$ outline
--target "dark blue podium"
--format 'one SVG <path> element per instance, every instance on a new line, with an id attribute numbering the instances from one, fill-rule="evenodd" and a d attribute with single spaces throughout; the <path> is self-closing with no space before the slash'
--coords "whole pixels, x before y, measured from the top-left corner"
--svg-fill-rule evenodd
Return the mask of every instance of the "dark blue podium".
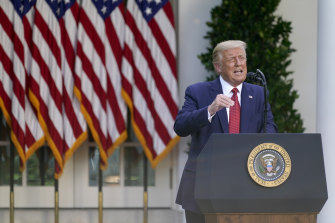
<path id="1" fill-rule="evenodd" d="M 323 156 L 321 138 L 321 134 L 213 134 L 198 157 L 195 190 L 195 198 L 199 207 L 206 217 L 206 222 L 210 223 L 215 222 L 225 223 L 232 222 L 247 223 L 278 222 L 294 222 L 315 223 L 319 213 L 328 198 Z M 265 187 L 256 183 L 250 175 L 247 166 L 249 155 L 254 148 L 264 143 L 278 145 L 285 149 L 290 158 L 290 173 L 287 179 L 280 185 L 273 187 Z M 286 161 L 282 161 L 283 165 Z"/>

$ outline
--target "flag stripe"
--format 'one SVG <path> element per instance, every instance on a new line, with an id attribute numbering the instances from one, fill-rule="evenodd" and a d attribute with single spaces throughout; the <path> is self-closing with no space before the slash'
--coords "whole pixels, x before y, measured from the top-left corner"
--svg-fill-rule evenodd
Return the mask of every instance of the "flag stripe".
<path id="1" fill-rule="evenodd" d="M 135 39 L 144 39 L 140 42 L 147 46 L 148 50 L 144 51 L 144 54 L 149 53 L 156 65 L 159 69 L 161 77 L 163 78 L 165 82 L 171 88 L 170 93 L 177 105 L 178 99 L 176 78 L 172 78 L 177 75 L 171 71 L 176 70 L 175 63 L 171 63 L 174 67 L 169 66 L 166 60 L 167 57 L 175 60 L 175 53 L 173 55 L 163 55 L 160 43 L 168 41 L 169 45 L 165 44 L 166 47 L 171 46 L 171 52 L 176 52 L 175 51 L 175 37 L 174 30 L 170 23 L 162 22 L 166 20 L 163 11 L 159 10 L 155 16 L 147 24 L 142 15 L 141 11 L 139 11 L 138 7 L 132 7 L 135 20 L 130 16 L 127 18 L 131 28 L 135 28 L 140 27 L 138 30 L 132 29 L 132 32 L 134 32 Z M 160 29 L 165 30 L 163 40 L 154 38 L 155 34 L 158 30 L 153 31 L 149 28 L 151 23 L 155 23 L 160 24 Z M 164 8 L 169 6 L 171 4 L 167 3 Z M 169 31 L 169 35 L 165 33 Z M 158 32 L 163 33 L 161 30 Z M 131 23 L 135 23 L 136 27 L 135 25 Z M 152 64 L 148 62 L 150 65 Z"/>
<path id="2" fill-rule="evenodd" d="M 94 27 L 94 26 L 91 22 L 91 21 L 88 17 L 85 12 L 82 12 L 81 17 L 81 23 L 83 23 L 83 27 L 85 31 L 87 36 L 89 36 L 90 40 L 95 43 L 93 45 L 93 46 L 95 50 L 98 54 L 101 60 L 102 60 L 102 64 L 105 64 L 105 48 L 103 42 L 101 41 L 99 33 L 97 33 L 97 31 Z"/>
<path id="3" fill-rule="evenodd" d="M 79 6 L 75 0 L 58 0 L 57 4 L 45 0 L 37 0 L 35 6 L 35 1 L 27 0 L 20 1 L 16 0 L 0 1 L 1 29 L 10 35 L 1 35 L 1 51 L 6 52 L 8 61 L 1 54 L 1 70 L 8 69 L 10 72 L 8 77 L 1 77 L 1 110 L 6 110 L 7 120 L 12 129 L 12 138 L 16 147 L 25 148 L 26 160 L 44 141 L 43 130 L 59 166 L 56 170 L 55 177 L 60 176 L 65 162 L 79 145 L 87 136 L 85 120 L 80 112 L 80 105 L 74 94 L 74 72 L 77 25 L 78 21 Z M 38 121 L 36 118 L 27 96 L 28 95 L 38 114 Z"/>
<path id="4" fill-rule="evenodd" d="M 164 4 L 166 5 L 162 8 L 164 12 L 167 16 L 168 20 L 169 20 L 172 27 L 174 27 L 174 18 L 172 6 L 171 4 Z M 175 46 L 174 46 L 170 48 L 174 49 L 173 48 L 175 49 Z M 173 31 L 172 33 L 174 33 Z"/>
<path id="5" fill-rule="evenodd" d="M 78 43 L 77 53 L 85 66 L 83 66 L 83 69 L 86 74 L 86 76 L 90 81 L 91 82 L 94 89 L 94 91 L 97 95 L 99 99 L 103 102 L 106 100 L 105 91 L 103 85 L 105 83 L 101 83 L 101 79 L 98 79 L 98 78 L 95 74 L 93 65 L 91 64 L 89 59 L 83 51 L 82 44 Z M 105 103 L 104 102 L 101 106 L 105 111 L 106 107 Z"/>
<path id="6" fill-rule="evenodd" d="M 81 44 L 82 43 L 78 42 L 77 54 L 82 62 L 82 64 L 86 65 L 82 67 L 84 71 L 89 76 L 83 76 L 81 80 L 83 86 L 84 84 L 85 88 L 85 90 L 86 94 L 81 94 L 81 99 L 82 103 L 89 114 L 96 114 L 91 106 L 92 104 L 90 101 L 86 96 L 86 95 L 90 95 L 93 99 L 95 99 L 93 98 L 99 99 L 95 101 L 97 107 L 99 108 L 103 108 L 104 111 L 105 109 L 105 104 L 97 104 L 101 99 L 105 100 L 105 95 L 103 94 L 103 90 L 101 86 L 99 85 L 100 81 L 98 80 L 94 74 L 92 66 L 89 60 L 83 52 L 82 49 Z M 99 142 L 101 146 L 106 147 L 106 135 L 103 131 L 100 126 L 100 122 L 97 117 L 103 118 L 99 114 L 90 117 L 92 120 L 94 128 L 97 132 L 100 138 Z M 94 92 L 93 94 L 92 88 L 95 88 Z"/>
<path id="7" fill-rule="evenodd" d="M 10 122 L 11 112 L 11 101 L 10 94 L 12 87 L 12 82 L 10 79 L 10 75 L 8 74 L 12 73 L 13 66 L 11 61 L 3 47 L 1 45 L 0 50 L 0 52 L 3 70 L 3 75 L 1 75 L 2 88 L 3 93 L 1 94 L 4 104 L 6 111 L 3 112 L 8 114 L 7 121 L 10 125 L 11 121 Z"/>
<path id="8" fill-rule="evenodd" d="M 49 53 L 50 51 L 54 55 L 54 59 L 56 60 L 58 66 L 61 67 L 61 54 L 60 49 L 58 45 L 58 43 L 54 35 L 49 35 L 54 31 L 49 29 L 49 25 L 51 25 L 52 24 L 47 24 L 44 19 L 43 16 L 48 16 L 47 12 L 46 15 L 41 14 L 40 11 L 37 10 L 35 13 L 35 24 L 33 25 L 37 26 L 40 31 L 39 33 L 44 39 L 50 49 Z M 45 52 L 45 47 L 44 50 Z"/>
<path id="9" fill-rule="evenodd" d="M 14 28 L 18 38 L 14 39 L 14 46 L 19 45 L 23 47 L 19 49 L 15 49 L 16 54 L 20 54 L 20 60 L 16 60 L 17 57 L 12 58 L 15 65 L 15 75 L 18 75 L 21 82 L 22 87 L 25 93 L 19 96 L 22 97 L 24 111 L 20 112 L 20 117 L 25 123 L 21 125 L 24 130 L 25 140 L 25 146 L 26 160 L 41 146 L 43 145 L 45 139 L 41 127 L 38 122 L 36 115 L 28 99 L 28 85 L 29 73 L 31 65 L 31 55 L 30 50 L 32 39 L 32 33 L 31 24 L 34 19 L 35 10 L 31 6 L 29 10 L 22 17 L 17 13 L 14 14 Z M 14 106 L 13 110 L 18 110 Z M 15 2 L 16 4 L 19 2 Z M 20 67 L 20 69 L 16 68 Z"/>
<path id="10" fill-rule="evenodd" d="M 1 21 L 2 27 L 5 27 L 6 32 L 10 32 L 9 36 L 5 35 L 6 34 L 1 35 L 1 44 L 6 46 L 5 50 L 8 57 L 8 62 L 10 59 L 10 64 L 6 61 L 7 65 L 11 66 L 8 78 L 1 80 L 6 86 L 1 93 L 3 98 L 6 98 L 7 102 L 6 109 L 8 110 L 6 119 L 12 130 L 11 133 L 11 138 L 15 147 L 17 148 L 21 161 L 21 170 L 23 170 L 26 160 L 32 152 L 36 150 L 44 141 L 43 133 L 39 125 L 36 125 L 37 120 L 29 103 L 27 96 L 27 77 L 31 58 L 26 40 L 26 36 L 30 29 L 30 25 L 28 20 L 32 20 L 34 13 L 31 7 L 24 15 L 19 15 L 15 9 L 18 5 L 13 5 L 11 1 L 1 1 L 0 7 Z M 24 4 L 24 2 L 14 2 L 14 4 Z M 31 39 L 31 34 L 29 38 Z"/>
<path id="11" fill-rule="evenodd" d="M 107 95 L 114 119 L 111 123 L 115 123 L 117 128 L 118 132 L 122 132 L 126 129 L 125 122 L 125 115 L 127 111 L 124 108 L 123 112 L 121 103 L 124 103 L 120 93 L 121 93 L 121 87 L 120 85 L 121 81 L 120 70 L 121 72 L 122 52 L 122 48 L 118 34 L 114 27 L 110 19 L 106 19 L 105 23 L 106 35 L 110 44 L 106 47 L 107 55 L 111 62 L 109 65 L 109 62 L 106 66 L 109 76 L 107 82 L 107 86 L 108 90 Z M 123 15 L 121 15 L 119 10 L 115 10 L 116 12 L 112 14 L 114 15 L 117 13 L 115 20 L 118 18 L 123 18 Z M 110 136 L 116 135 L 116 131 L 115 133 Z M 120 35 L 121 35 L 123 34 L 122 30 Z M 120 94 L 116 94 L 117 91 Z M 112 106 L 117 105 L 119 106 Z"/>
<path id="12" fill-rule="evenodd" d="M 1 107 L 7 122 L 11 128 L 11 138 L 14 144 L 17 149 L 20 159 L 21 169 L 24 168 L 25 155 L 24 154 L 24 139 L 20 125 L 17 121 L 13 115 L 13 111 L 11 108 L 13 104 L 18 103 L 16 99 L 15 92 L 14 95 L 12 91 L 13 85 L 12 79 L 15 76 L 13 72 L 13 65 L 9 55 L 13 55 L 13 51 L 8 51 L 13 47 L 7 35 L 2 35 L 0 51 L 2 66 L 2 71 L 1 80 L 2 84 L 0 92 L 1 103 Z"/>
<path id="13" fill-rule="evenodd" d="M 164 100 L 162 100 L 160 92 L 157 91 L 158 87 L 156 87 L 154 83 L 150 84 L 152 85 L 148 87 L 146 83 L 150 83 L 151 81 L 147 76 L 147 80 L 144 80 L 140 73 L 140 71 L 136 69 L 138 68 L 142 68 L 142 73 L 148 69 L 143 69 L 143 66 L 138 66 L 134 68 L 134 77 L 133 77 L 135 81 L 134 83 L 139 89 L 144 98 L 147 100 L 146 104 L 149 106 L 153 104 L 154 104 L 156 109 L 159 110 L 160 114 L 160 118 L 158 116 L 156 110 L 152 107 L 151 106 L 150 112 L 152 112 L 155 117 L 155 121 L 157 119 L 160 124 L 160 119 L 162 120 L 166 126 L 169 126 L 169 122 L 170 123 L 174 122 L 174 118 L 168 110 L 169 110 L 167 106 L 164 102 Z M 141 105 L 139 106 L 143 106 L 145 103 L 141 103 L 135 102 L 135 103 Z M 132 57 L 132 53 L 129 51 L 127 52 L 131 54 L 126 57 Z M 162 131 L 161 127 L 157 129 L 157 131 Z M 172 129 L 171 131 L 171 135 L 175 134 L 174 133 Z M 136 47 L 134 47 L 134 52 L 136 52 Z M 144 112 L 148 109 L 143 109 L 143 113 Z M 141 62 L 141 64 L 145 64 L 145 62 Z M 165 134 L 166 137 L 170 137 L 168 136 Z M 155 100 L 151 99 L 154 98 Z M 135 98 L 134 101 L 136 101 Z M 169 93 L 168 91 L 167 94 Z"/>
<path id="14" fill-rule="evenodd" d="M 174 53 L 172 52 L 168 42 L 167 41 L 162 32 L 161 29 L 156 22 L 156 20 L 152 20 L 148 23 L 152 33 L 159 42 L 156 42 L 159 44 L 163 54 L 165 58 L 168 62 L 173 75 L 174 75 L 174 78 L 176 78 L 176 62 Z"/>
<path id="15" fill-rule="evenodd" d="M 27 48 L 29 48 L 30 49 L 26 51 L 30 54 L 32 51 L 32 30 L 31 25 L 27 17 L 23 17 L 22 20 L 23 25 L 24 29 L 24 37 L 27 44 Z M 24 59 L 28 60 L 31 60 L 31 57 L 27 57 Z M 30 71 L 30 66 L 27 67 L 28 71 Z M 28 14 L 27 16 L 32 16 Z M 30 18 L 31 20 L 34 18 Z M 27 65 L 27 63 L 24 64 Z"/>
<path id="16" fill-rule="evenodd" d="M 126 127 L 125 122 L 127 110 L 121 95 L 121 77 L 120 73 L 122 57 L 124 20 L 122 11 L 124 8 L 122 1 L 95 1 L 87 0 L 82 2 L 78 30 L 78 43 L 76 65 L 76 75 L 75 79 L 76 87 L 76 95 L 81 102 L 82 108 L 85 118 L 89 125 L 94 139 L 99 146 L 100 154 L 102 160 L 101 167 L 103 168 L 107 167 L 107 158 L 119 144 L 125 140 L 126 136 Z"/>
<path id="17" fill-rule="evenodd" d="M 166 83 L 161 76 L 159 71 L 153 58 L 152 58 L 150 50 L 147 45 L 146 42 L 135 24 L 135 22 L 132 17 L 129 16 L 127 21 L 132 30 L 132 32 L 137 34 L 135 40 L 136 44 L 141 52 L 142 55 L 147 62 L 144 61 L 142 61 L 142 64 L 138 64 L 138 67 L 143 66 L 143 63 L 145 62 L 145 64 L 150 64 L 151 73 L 152 77 L 155 81 L 157 88 L 168 106 L 171 113 L 171 114 L 175 114 L 178 112 L 178 108 L 176 105 L 174 100 L 173 100 L 165 83 Z"/>
<path id="18" fill-rule="evenodd" d="M 46 136 L 49 145 L 54 155 L 56 161 L 55 172 L 55 177 L 57 178 L 61 175 L 63 168 L 63 157 L 64 151 L 67 146 L 63 136 L 64 127 L 63 124 L 63 113 L 62 102 L 63 86 L 61 68 L 61 52 L 60 48 L 61 40 L 59 24 L 50 7 L 46 1 L 37 0 L 33 32 L 33 58 L 31 75 L 33 84 L 31 84 L 32 90 L 32 94 L 30 94 L 30 98 L 38 112 L 39 116 L 39 120 Z"/>
<path id="19" fill-rule="evenodd" d="M 145 79 L 144 81 L 139 73 L 135 67 L 134 74 L 134 78 L 136 86 L 143 96 L 143 103 L 139 103 L 137 104 L 142 104 L 143 107 L 145 103 L 146 105 L 144 109 L 144 110 L 148 109 L 151 113 L 152 117 L 155 121 L 155 128 L 158 133 L 161 137 L 165 143 L 168 143 L 170 137 L 167 131 L 165 126 L 157 113 L 156 108 L 155 110 L 154 105 L 159 102 L 154 103 L 152 99 L 149 91 L 146 87 Z M 165 111 L 160 111 L 163 112 Z"/>
<path id="20" fill-rule="evenodd" d="M 123 74 L 122 86 L 123 88 L 123 96 L 128 104 L 132 113 L 132 121 L 134 130 L 142 145 L 146 154 L 154 168 L 158 163 L 173 147 L 179 139 L 173 131 L 173 123 L 178 111 L 178 91 L 175 55 L 175 34 L 174 30 L 172 9 L 168 1 L 160 2 L 154 2 L 148 1 L 144 8 L 142 2 L 138 2 L 134 0 L 128 0 L 126 19 L 125 38 L 125 43 L 122 68 Z"/>
<path id="21" fill-rule="evenodd" d="M 68 122 L 65 126 L 69 126 L 68 127 L 66 132 L 72 132 L 74 136 L 71 140 L 66 140 L 70 145 L 75 143 L 76 139 L 80 138 L 82 134 L 85 134 L 86 128 L 82 114 L 80 112 L 80 104 L 74 96 L 73 90 L 74 82 L 73 78 L 75 61 L 75 51 L 74 46 L 76 43 L 76 30 L 71 32 L 71 28 L 72 29 L 77 26 L 79 16 L 79 9 L 78 4 L 75 3 L 71 8 L 70 12 L 67 13 L 63 22 L 60 22 L 61 29 L 62 33 L 62 44 L 64 52 L 66 58 L 66 62 L 63 70 L 64 76 L 64 80 L 63 82 L 65 91 L 63 91 L 63 95 L 65 112 L 66 116 L 65 117 Z"/>
<path id="22" fill-rule="evenodd" d="M 118 67 L 119 67 L 119 71 L 121 71 L 122 59 L 122 51 L 121 40 L 123 43 L 124 26 L 124 22 L 123 18 L 124 16 L 123 14 L 124 8 L 122 3 L 119 10 L 116 10 L 117 15 L 113 14 L 113 17 L 110 19 L 106 19 L 106 31 L 107 30 L 106 34 L 110 45 L 113 50 L 114 56 L 115 54 L 114 58 L 116 59 Z M 118 35 L 118 33 L 123 36 Z M 108 26 L 109 29 L 107 29 Z"/>

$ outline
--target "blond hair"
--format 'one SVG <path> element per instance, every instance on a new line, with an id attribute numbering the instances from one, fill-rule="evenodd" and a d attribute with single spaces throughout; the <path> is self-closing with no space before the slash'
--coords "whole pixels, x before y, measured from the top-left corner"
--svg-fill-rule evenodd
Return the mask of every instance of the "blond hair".
<path id="1" fill-rule="evenodd" d="M 213 65 L 217 64 L 217 65 L 221 66 L 222 58 L 222 52 L 225 52 L 223 51 L 235 48 L 240 48 L 244 50 L 245 53 L 247 46 L 248 45 L 244 42 L 239 40 L 227 40 L 229 41 L 224 41 L 217 44 L 213 51 L 212 56 L 212 61 Z"/>

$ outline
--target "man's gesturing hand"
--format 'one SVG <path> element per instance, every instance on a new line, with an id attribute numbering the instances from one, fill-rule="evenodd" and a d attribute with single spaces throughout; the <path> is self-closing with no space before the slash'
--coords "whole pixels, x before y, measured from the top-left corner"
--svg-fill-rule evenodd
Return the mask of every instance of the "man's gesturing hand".
<path id="1" fill-rule="evenodd" d="M 233 101 L 227 96 L 223 94 L 218 94 L 210 106 L 208 107 L 208 111 L 210 115 L 213 115 L 218 111 L 226 107 L 229 107 L 234 105 L 234 101 Z"/>

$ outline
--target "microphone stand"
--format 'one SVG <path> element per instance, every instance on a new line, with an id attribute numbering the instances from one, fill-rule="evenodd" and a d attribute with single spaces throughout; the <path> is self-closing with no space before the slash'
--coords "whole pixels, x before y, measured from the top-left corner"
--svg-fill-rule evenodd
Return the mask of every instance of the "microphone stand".
<path id="1" fill-rule="evenodd" d="M 267 132 L 266 127 L 267 122 L 268 104 L 268 98 L 267 93 L 268 91 L 266 79 L 264 74 L 258 69 L 257 68 L 256 73 L 253 73 L 251 72 L 247 74 L 247 78 L 250 78 L 251 80 L 261 82 L 262 86 L 263 84 L 264 94 L 264 109 L 263 126 L 263 133 L 265 133 Z"/>
<path id="2" fill-rule="evenodd" d="M 263 121 L 264 119 L 263 128 L 263 132 L 266 133 L 267 116 L 268 108 L 268 101 L 267 92 L 268 92 L 266 79 L 264 74 L 263 74 L 261 70 L 257 69 L 256 72 L 256 73 L 260 74 L 263 81 L 262 82 L 264 90 L 264 117 Z"/>

